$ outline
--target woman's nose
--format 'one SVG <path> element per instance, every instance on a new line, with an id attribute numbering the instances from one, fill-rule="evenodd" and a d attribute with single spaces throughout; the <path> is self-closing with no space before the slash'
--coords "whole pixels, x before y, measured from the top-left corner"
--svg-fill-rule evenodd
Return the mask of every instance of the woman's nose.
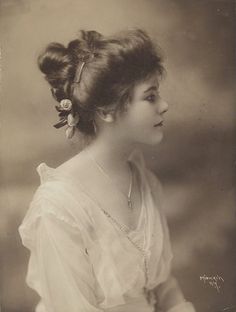
<path id="1" fill-rule="evenodd" d="M 161 115 L 167 112 L 168 110 L 168 103 L 164 100 L 161 98 L 160 97 L 158 108 L 158 113 Z"/>

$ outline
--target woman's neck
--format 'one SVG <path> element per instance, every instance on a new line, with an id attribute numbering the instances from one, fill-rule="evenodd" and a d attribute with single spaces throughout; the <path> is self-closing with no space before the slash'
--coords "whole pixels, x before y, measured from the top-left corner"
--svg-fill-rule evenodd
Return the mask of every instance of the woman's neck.
<path id="1" fill-rule="evenodd" d="M 127 161 L 132 151 L 135 147 L 134 144 L 130 144 L 130 142 L 125 142 L 125 141 L 115 137 L 108 133 L 99 136 L 92 142 L 90 144 L 85 150 L 86 151 L 106 170 L 111 173 L 116 173 L 118 170 L 121 174 L 122 171 L 127 170 L 128 165 Z"/>

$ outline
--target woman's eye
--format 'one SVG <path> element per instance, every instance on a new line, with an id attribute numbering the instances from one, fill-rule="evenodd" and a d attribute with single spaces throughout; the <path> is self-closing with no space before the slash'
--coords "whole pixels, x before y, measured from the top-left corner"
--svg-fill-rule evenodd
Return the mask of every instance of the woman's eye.
<path id="1" fill-rule="evenodd" d="M 147 96 L 145 100 L 149 101 L 150 103 L 154 103 L 156 100 L 156 95 L 152 94 L 153 95 L 149 95 L 148 98 Z"/>

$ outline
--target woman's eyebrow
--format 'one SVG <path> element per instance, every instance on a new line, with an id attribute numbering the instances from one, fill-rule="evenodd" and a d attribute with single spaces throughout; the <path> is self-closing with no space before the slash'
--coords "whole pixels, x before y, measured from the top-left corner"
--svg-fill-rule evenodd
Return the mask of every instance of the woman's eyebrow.
<path id="1" fill-rule="evenodd" d="M 157 86 L 152 86 L 150 87 L 143 92 L 146 93 L 150 91 L 156 91 L 157 90 Z"/>

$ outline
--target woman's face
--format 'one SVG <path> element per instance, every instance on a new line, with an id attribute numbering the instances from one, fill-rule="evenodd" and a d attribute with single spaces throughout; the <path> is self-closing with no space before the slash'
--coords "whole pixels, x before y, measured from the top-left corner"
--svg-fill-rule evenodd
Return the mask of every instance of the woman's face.
<path id="1" fill-rule="evenodd" d="M 146 80 L 137 84 L 134 88 L 132 98 L 125 113 L 121 115 L 116 119 L 115 126 L 119 128 L 119 131 L 122 137 L 126 138 L 131 143 L 142 143 L 152 145 L 159 144 L 163 137 L 163 129 L 164 115 L 168 108 L 168 104 L 160 97 L 158 89 L 159 88 L 158 77 L 156 74 Z"/>

